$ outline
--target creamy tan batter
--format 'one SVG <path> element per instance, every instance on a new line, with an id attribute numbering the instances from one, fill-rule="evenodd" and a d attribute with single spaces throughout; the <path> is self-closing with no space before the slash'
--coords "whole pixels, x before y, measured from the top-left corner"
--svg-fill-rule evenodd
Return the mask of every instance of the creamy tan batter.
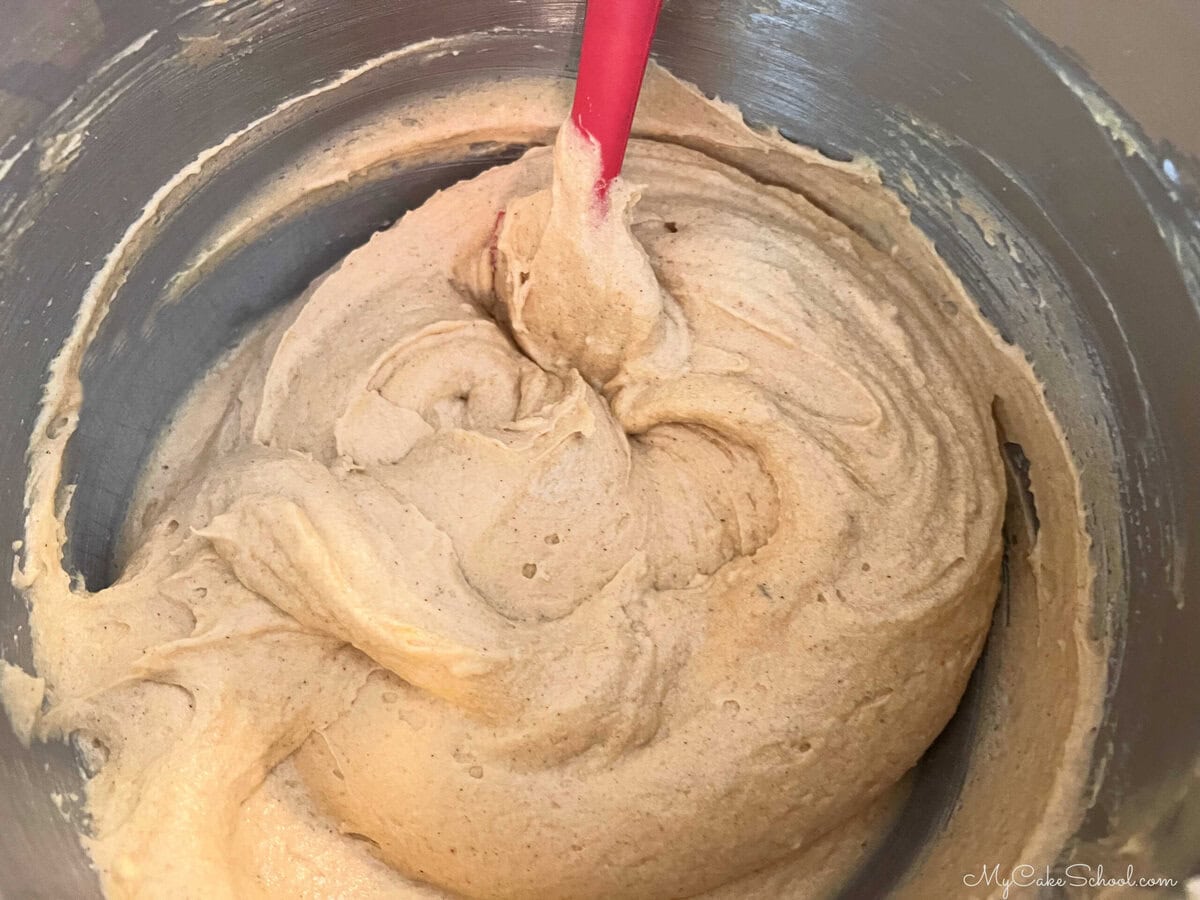
<path id="1" fill-rule="evenodd" d="M 736 114 L 656 74 L 647 101 L 654 139 L 635 139 L 605 215 L 594 203 L 595 153 L 570 126 L 548 147 L 441 192 L 370 241 L 254 333 L 200 385 L 164 439 L 125 537 L 130 554 L 118 583 L 91 595 L 61 570 L 62 515 L 37 487 L 57 478 L 58 456 L 34 471 L 27 565 L 19 577 L 32 596 L 39 663 L 51 703 L 36 727 L 43 738 L 82 733 L 90 750 L 91 852 L 111 897 L 638 897 L 811 895 L 858 858 L 901 781 L 953 713 L 986 634 L 998 587 L 1006 491 L 993 408 L 1036 420 L 1029 433 L 1052 447 L 1058 436 L 1024 360 L 996 338 L 868 167 L 838 164 L 743 126 Z M 1087 586 L 1074 532 L 1059 559 L 1064 605 Z M 1051 458 L 1047 495 L 1074 487 L 1070 465 Z M 1079 527 L 1075 507 L 1063 513 L 1063 534 Z"/>

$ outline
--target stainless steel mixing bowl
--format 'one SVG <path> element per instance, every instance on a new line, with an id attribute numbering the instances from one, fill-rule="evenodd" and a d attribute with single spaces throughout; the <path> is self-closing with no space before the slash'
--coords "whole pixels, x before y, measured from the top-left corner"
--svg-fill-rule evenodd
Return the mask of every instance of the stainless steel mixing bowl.
<path id="1" fill-rule="evenodd" d="M 1200 862 L 1200 794 L 1195 787 L 1200 739 L 1200 568 L 1196 561 L 1200 522 L 1200 409 L 1200 243 L 1196 197 L 1085 76 L 997 2 L 959 0 L 762 0 L 675 0 L 667 4 L 653 52 L 674 73 L 741 106 L 747 117 L 837 157 L 870 155 L 998 327 L 1033 359 L 1082 467 L 1097 573 L 1092 636 L 1111 645 L 1104 723 L 1096 739 L 1082 825 L 1061 856 L 1184 880 Z M 87 397 L 68 463 L 78 489 L 71 508 L 69 563 L 92 588 L 115 577 L 114 545 L 131 487 L 154 434 L 192 380 L 253 317 L 296 294 L 315 274 L 439 187 L 521 152 L 518 147 L 464 147 L 463 158 L 407 168 L 385 166 L 278 213 L 194 281 L 179 277 L 231 200 L 261 187 L 332 130 L 397 97 L 437 94 L 482 78 L 570 72 L 583 6 L 572 0 L 43 0 L 0 0 L 12 37 L 0 41 L 0 527 L 4 547 L 21 536 L 26 447 L 49 363 L 62 344 L 94 272 L 159 187 L 209 147 L 295 97 L 288 114 L 262 121 L 227 158 L 179 184 L 153 236 L 130 256 L 83 372 Z M 51 798 L 78 794 L 82 782 L 72 752 L 63 745 L 20 746 L 3 721 L 0 725 L 0 893 L 7 898 L 96 896 L 98 888 L 70 824 Z M 850 897 L 879 895 L 919 873 L 928 847 L 956 812 L 978 727 L 984 675 L 978 676 L 953 723 L 920 764 L 902 824 L 845 890 Z M 400 57 L 310 101 L 304 95 L 343 72 L 407 43 L 479 31 L 467 53 Z M 12 594 L 0 604 L 0 653 L 29 668 L 30 642 L 24 601 Z M 987 861 L 988 848 L 980 845 L 962 869 Z M 160 303 L 169 284 L 179 296 Z"/>

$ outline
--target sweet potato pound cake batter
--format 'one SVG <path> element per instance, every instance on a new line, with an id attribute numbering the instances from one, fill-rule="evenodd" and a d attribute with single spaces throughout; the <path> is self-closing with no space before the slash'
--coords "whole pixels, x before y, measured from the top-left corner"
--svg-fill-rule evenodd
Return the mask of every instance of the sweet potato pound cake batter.
<path id="1" fill-rule="evenodd" d="M 358 250 L 246 338 L 197 388 L 162 439 L 152 470 L 170 469 L 171 490 L 148 488 L 129 521 L 122 577 L 95 594 L 74 585 L 62 567 L 63 512 L 38 485 L 58 477 L 58 456 L 36 457 L 26 564 L 19 577 L 33 600 L 38 669 L 51 701 L 35 728 L 43 738 L 75 734 L 89 750 L 90 851 L 111 897 L 310 897 L 647 898 L 805 895 L 848 840 L 859 854 L 863 832 L 952 714 L 981 648 L 998 588 L 1006 485 L 991 406 L 1006 383 L 1034 384 L 1022 360 L 993 336 L 869 166 L 834 163 L 744 126 L 734 111 L 680 88 L 678 130 L 634 141 L 605 213 L 592 194 L 599 160 L 572 126 L 557 141 L 437 194 Z"/>

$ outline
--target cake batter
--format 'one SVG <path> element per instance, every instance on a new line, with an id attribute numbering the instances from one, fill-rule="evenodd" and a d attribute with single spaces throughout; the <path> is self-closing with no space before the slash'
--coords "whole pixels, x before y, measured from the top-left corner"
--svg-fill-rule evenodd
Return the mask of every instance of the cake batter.
<path id="1" fill-rule="evenodd" d="M 163 438 L 126 531 L 127 559 L 117 583 L 93 594 L 73 585 L 61 566 L 62 510 L 32 504 L 27 562 L 17 579 L 33 598 L 38 664 L 51 698 L 34 729 L 42 738 L 77 736 L 90 772 L 91 852 L 110 897 L 390 896 L 563 897 L 800 896 L 883 815 L 899 782 L 950 718 L 984 641 L 999 583 L 1005 484 L 993 408 L 1010 383 L 1033 384 L 1028 368 L 981 320 L 867 165 L 835 163 L 744 126 L 733 110 L 672 85 L 709 118 L 710 133 L 681 116 L 676 139 L 636 139 L 604 209 L 591 191 L 599 168 L 594 148 L 569 125 L 547 146 L 437 194 L 358 250 L 252 333 L 197 387 Z"/>

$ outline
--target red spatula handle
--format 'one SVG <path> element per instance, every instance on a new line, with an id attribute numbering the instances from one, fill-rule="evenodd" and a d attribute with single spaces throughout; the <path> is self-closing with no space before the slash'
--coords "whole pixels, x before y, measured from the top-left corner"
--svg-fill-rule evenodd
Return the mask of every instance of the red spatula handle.
<path id="1" fill-rule="evenodd" d="M 604 197 L 610 182 L 620 173 L 655 28 L 663 0 L 588 0 L 572 117 L 577 126 L 599 145 L 601 157 L 601 177 L 596 186 L 598 195 Z"/>

